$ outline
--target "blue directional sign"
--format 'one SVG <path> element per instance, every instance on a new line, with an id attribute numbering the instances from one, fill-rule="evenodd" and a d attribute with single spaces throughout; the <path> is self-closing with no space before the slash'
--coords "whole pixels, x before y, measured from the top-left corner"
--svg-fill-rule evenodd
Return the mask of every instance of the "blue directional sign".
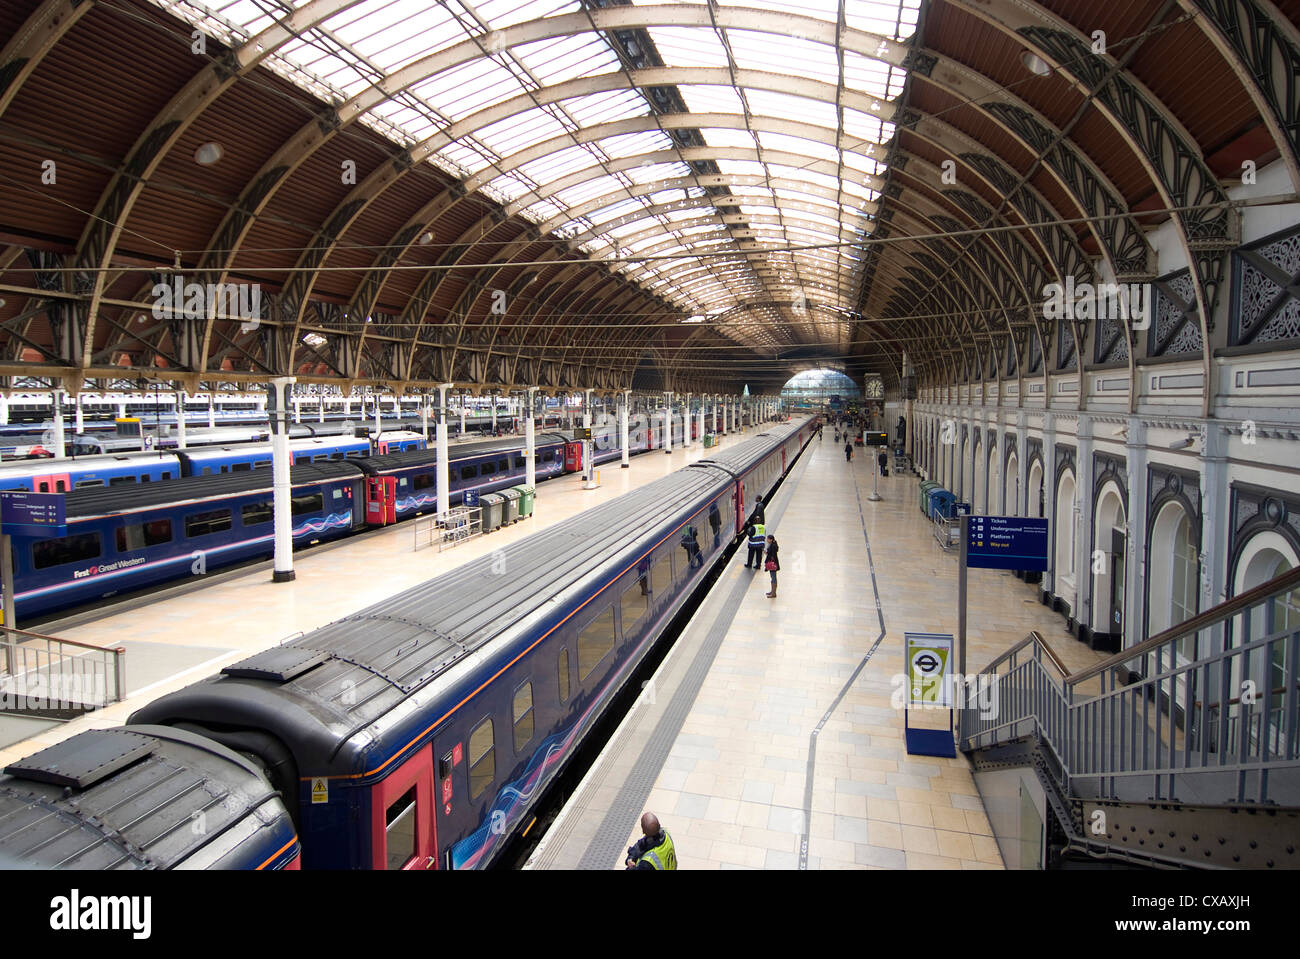
<path id="1" fill-rule="evenodd" d="M 475 507 L 479 505 L 479 494 L 477 490 L 466 490 L 464 494 L 463 504 L 468 507 Z"/>
<path id="2" fill-rule="evenodd" d="M 0 491 L 0 526 L 5 534 L 34 537 L 56 537 L 66 535 L 67 531 L 64 493 L 40 493 L 16 490 Z"/>
<path id="3" fill-rule="evenodd" d="M 973 515 L 968 520 L 966 562 L 968 567 L 1034 571 L 1046 571 L 1048 567 L 1048 520 L 1041 518 L 1028 518 L 1009 516 L 991 516 Z"/>

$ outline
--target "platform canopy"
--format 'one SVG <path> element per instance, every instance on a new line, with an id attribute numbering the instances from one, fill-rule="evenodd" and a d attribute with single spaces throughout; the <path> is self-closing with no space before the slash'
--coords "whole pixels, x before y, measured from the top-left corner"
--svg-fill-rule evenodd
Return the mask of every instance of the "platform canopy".
<path id="1" fill-rule="evenodd" d="M 0 139 L 0 375 L 44 376 L 75 388 L 84 380 L 260 381 L 275 375 L 406 388 L 457 386 L 737 391 L 745 381 L 772 393 L 795 371 L 831 362 L 858 381 L 871 372 L 897 385 L 904 359 L 930 377 L 1118 360 L 1133 343 L 1123 319 L 1084 330 L 1043 311 L 1049 284 L 1154 278 L 1158 271 L 1146 234 L 1170 222 L 1192 265 L 1178 300 L 1205 352 L 1227 252 L 1238 240 L 1223 178 L 1283 157 L 1282 190 L 1297 187 L 1294 4 L 1065 0 L 718 0 L 660 3 L 631 0 L 343 0 L 9 0 L 0 11 Z"/>

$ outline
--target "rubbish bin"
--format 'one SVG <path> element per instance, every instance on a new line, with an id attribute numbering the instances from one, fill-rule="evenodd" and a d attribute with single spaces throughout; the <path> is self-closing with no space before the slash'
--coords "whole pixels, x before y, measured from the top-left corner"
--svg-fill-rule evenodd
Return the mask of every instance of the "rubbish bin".
<path id="1" fill-rule="evenodd" d="M 512 524 L 520 519 L 520 512 L 519 508 L 521 495 L 517 489 L 512 487 L 501 491 L 499 495 L 503 496 L 505 501 L 502 520 L 502 525 Z"/>
<path id="2" fill-rule="evenodd" d="M 955 502 L 955 496 L 948 490 L 940 488 L 930 491 L 930 502 L 929 515 L 931 519 L 942 517 L 950 518 L 953 514 L 953 506 Z"/>
<path id="3" fill-rule="evenodd" d="M 479 503 L 482 513 L 482 529 L 484 533 L 490 532 L 502 525 L 503 521 L 505 498 L 497 493 L 484 493 L 479 498 Z"/>
<path id="4" fill-rule="evenodd" d="M 520 495 L 519 508 L 519 515 L 521 519 L 531 515 L 534 511 L 535 491 L 534 487 L 524 485 L 520 485 L 512 488 L 518 491 Z"/>
<path id="5" fill-rule="evenodd" d="M 942 489 L 941 484 L 933 480 L 926 480 L 922 479 L 919 484 L 919 495 L 920 499 L 919 506 L 923 515 L 929 516 L 930 497 L 930 493 L 937 489 Z"/>

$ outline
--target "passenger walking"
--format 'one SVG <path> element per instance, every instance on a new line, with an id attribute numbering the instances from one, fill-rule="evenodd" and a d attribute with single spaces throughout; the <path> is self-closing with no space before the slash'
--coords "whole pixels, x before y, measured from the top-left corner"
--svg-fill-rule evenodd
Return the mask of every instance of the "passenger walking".
<path id="1" fill-rule="evenodd" d="M 853 446 L 851 440 L 846 442 L 845 448 L 846 462 L 851 462 L 853 455 Z"/>
<path id="2" fill-rule="evenodd" d="M 762 522 L 752 521 L 746 526 L 746 534 L 748 538 L 748 550 L 746 568 L 757 570 L 763 565 L 763 552 L 766 542 L 766 531 L 765 526 Z"/>
<path id="3" fill-rule="evenodd" d="M 647 812 L 641 817 L 642 838 L 628 848 L 625 864 L 625 869 L 668 870 L 677 870 L 677 863 L 674 846 L 669 834 L 662 827 L 656 816 L 652 812 Z"/>
<path id="4" fill-rule="evenodd" d="M 780 568 L 778 556 L 778 545 L 774 535 L 767 535 L 767 544 L 766 560 L 764 564 L 764 569 L 769 572 L 771 583 L 771 591 L 765 595 L 769 598 L 776 598 L 778 582 L 777 575 Z"/>
<path id="5" fill-rule="evenodd" d="M 883 476 L 888 477 L 888 455 L 886 450 L 883 447 L 878 454 L 877 460 L 880 473 Z"/>

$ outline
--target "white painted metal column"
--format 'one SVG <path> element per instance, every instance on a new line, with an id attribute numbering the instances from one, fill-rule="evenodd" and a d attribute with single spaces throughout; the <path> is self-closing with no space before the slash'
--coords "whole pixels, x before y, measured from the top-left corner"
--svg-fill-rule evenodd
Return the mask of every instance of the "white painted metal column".
<path id="1" fill-rule="evenodd" d="M 447 383 L 439 385 L 439 396 L 438 415 L 435 434 L 436 461 L 437 510 L 439 515 L 448 514 L 450 507 L 450 485 L 449 456 L 446 417 L 446 394 L 452 384 Z"/>
<path id="2" fill-rule="evenodd" d="M 692 448 L 692 437 L 693 419 L 691 409 L 691 398 L 692 394 L 688 392 L 685 396 L 685 401 L 683 407 L 683 442 L 684 448 L 688 450 Z"/>
<path id="3" fill-rule="evenodd" d="M 703 444 L 703 438 L 705 434 L 705 421 L 704 398 L 702 393 L 700 400 L 700 406 L 698 416 L 698 432 L 700 437 L 701 447 Z"/>
<path id="4" fill-rule="evenodd" d="M 75 404 L 74 425 L 74 430 L 75 434 L 80 435 L 84 433 L 83 395 L 79 392 L 76 396 Z"/>
<path id="5" fill-rule="evenodd" d="M 494 436 L 497 429 L 497 397 L 495 393 L 493 393 L 490 398 L 491 406 L 491 431 Z"/>
<path id="6" fill-rule="evenodd" d="M 618 408 L 621 451 L 621 468 L 630 468 L 629 458 L 630 456 L 629 425 L 630 390 L 624 390 L 621 394 Z"/>
<path id="7" fill-rule="evenodd" d="M 321 423 L 325 422 L 326 395 L 325 394 L 322 386 L 322 391 L 319 395 L 318 404 L 318 422 Z"/>
<path id="8" fill-rule="evenodd" d="M 125 418 L 126 414 L 126 401 L 123 399 L 119 399 L 117 405 L 117 414 L 118 418 Z M 7 424 L 7 405 L 6 408 L 6 417 L 5 421 Z"/>
<path id="9" fill-rule="evenodd" d="M 295 424 L 301 424 L 301 398 L 299 395 L 295 394 L 293 398 L 293 418 Z"/>
<path id="10" fill-rule="evenodd" d="M 421 398 L 421 409 L 420 407 L 422 426 L 422 434 L 427 444 L 429 430 L 428 429 L 428 396 L 424 394 Z"/>
<path id="11" fill-rule="evenodd" d="M 176 393 L 176 405 L 178 410 L 177 421 L 177 444 L 179 449 L 183 449 L 187 448 L 186 428 L 186 420 L 184 415 L 185 393 L 183 390 Z"/>
<path id="12" fill-rule="evenodd" d="M 208 401 L 208 424 L 209 428 L 215 428 L 215 396 L 213 392 L 209 392 Z"/>
<path id="13" fill-rule="evenodd" d="M 377 437 L 382 431 L 381 396 L 377 392 L 373 394 L 374 398 L 374 429 Z"/>
<path id="14" fill-rule="evenodd" d="M 277 377 L 272 380 L 270 385 L 272 444 L 274 540 L 274 560 L 273 583 L 292 581 L 295 577 L 293 565 L 291 498 L 291 469 L 289 445 L 288 405 L 295 377 Z"/>
<path id="15" fill-rule="evenodd" d="M 525 461 L 526 467 L 525 484 L 535 490 L 536 486 L 536 467 L 535 460 L 536 456 L 535 433 L 536 406 L 538 387 L 529 387 L 526 392 L 526 402 L 527 408 L 525 422 Z"/>
<path id="16" fill-rule="evenodd" d="M 664 450 L 666 454 L 672 454 L 672 430 L 673 424 L 672 401 L 672 392 L 665 392 L 665 411 L 664 420 L 665 424 L 664 435 Z"/>
<path id="17" fill-rule="evenodd" d="M 65 429 L 62 405 L 62 390 L 54 390 L 52 394 L 54 418 L 54 458 L 59 459 L 66 458 L 65 447 Z"/>
<path id="18" fill-rule="evenodd" d="M 466 427 L 466 404 L 467 398 L 466 394 L 463 390 L 460 395 L 460 399 L 459 418 L 460 422 L 459 427 L 459 435 L 463 438 Z"/>
<path id="19" fill-rule="evenodd" d="M 7 396 L 0 396 L 0 424 L 8 425 L 9 421 L 9 401 Z"/>

